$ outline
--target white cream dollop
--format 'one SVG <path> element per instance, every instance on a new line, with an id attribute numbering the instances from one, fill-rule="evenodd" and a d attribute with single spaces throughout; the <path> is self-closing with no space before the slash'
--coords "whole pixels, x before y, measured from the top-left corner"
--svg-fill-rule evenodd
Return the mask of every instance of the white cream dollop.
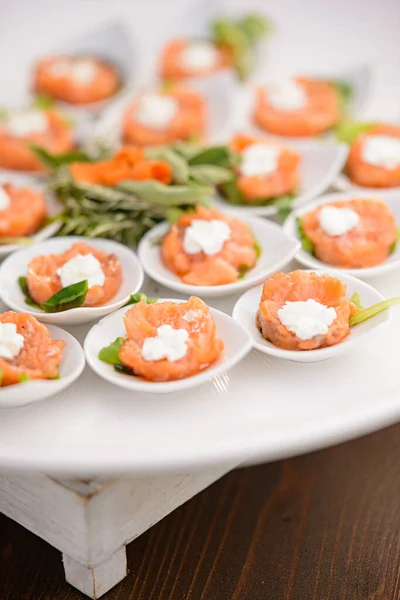
<path id="1" fill-rule="evenodd" d="M 188 254 L 195 254 L 203 251 L 208 256 L 216 254 L 220 252 L 225 242 L 231 238 L 231 229 L 229 225 L 223 221 L 215 219 L 209 221 L 200 219 L 195 219 L 190 223 L 192 224 L 185 229 L 183 241 L 183 249 Z"/>
<path id="2" fill-rule="evenodd" d="M 287 301 L 277 312 L 280 322 L 300 340 L 308 340 L 320 335 L 324 335 L 328 332 L 329 326 L 333 323 L 337 316 L 336 310 L 332 307 L 328 307 L 312 299 L 305 301 L 295 301 L 293 302 Z"/>
<path id="3" fill-rule="evenodd" d="M 53 63 L 50 69 L 53 76 L 58 77 L 68 77 L 74 80 L 76 83 L 85 85 L 91 83 L 96 76 L 98 68 L 94 60 L 90 58 L 73 58 L 69 59 L 65 58 L 61 58 Z"/>
<path id="4" fill-rule="evenodd" d="M 246 147 L 242 153 L 242 161 L 240 167 L 240 171 L 244 176 L 264 175 L 268 175 L 275 172 L 278 166 L 279 157 L 281 153 L 279 147 L 271 144 L 256 143 Z"/>
<path id="5" fill-rule="evenodd" d="M 89 253 L 84 255 L 78 254 L 63 265 L 57 270 L 57 274 L 59 275 L 63 288 L 85 280 L 88 280 L 88 287 L 91 288 L 96 285 L 104 286 L 105 279 L 105 275 L 97 258 L 91 253 Z"/>
<path id="6" fill-rule="evenodd" d="M 21 350 L 24 345 L 24 337 L 17 332 L 17 326 L 13 323 L 0 323 L 0 357 L 6 359 L 11 360 L 17 356 Z"/>
<path id="7" fill-rule="evenodd" d="M 218 51 L 215 46 L 215 45 L 210 42 L 204 41 L 197 41 L 189 44 L 180 54 L 180 63 L 185 69 L 196 71 L 203 71 L 214 67 L 218 60 Z"/>
<path id="8" fill-rule="evenodd" d="M 366 137 L 365 141 L 362 147 L 362 157 L 363 161 L 378 167 L 383 167 L 387 169 L 394 169 L 400 167 L 400 139 L 386 135 L 372 135 Z"/>
<path id="9" fill-rule="evenodd" d="M 8 117 L 5 124 L 7 131 L 12 135 L 20 137 L 40 133 L 45 133 L 48 129 L 48 120 L 45 112 L 34 109 L 26 109 L 23 110 L 12 112 Z"/>
<path id="10" fill-rule="evenodd" d="M 284 111 L 295 111 L 304 108 L 307 104 L 307 96 L 303 87 L 293 80 L 289 80 L 272 86 L 268 89 L 268 102 L 276 109 Z"/>
<path id="11" fill-rule="evenodd" d="M 321 228 L 330 236 L 335 237 L 343 235 L 355 228 L 359 224 L 360 218 L 357 212 L 349 208 L 341 208 L 333 206 L 324 206 L 319 213 L 318 217 Z"/>
<path id="12" fill-rule="evenodd" d="M 167 127 L 178 112 L 179 106 L 176 100 L 170 96 L 153 93 L 147 93 L 142 96 L 138 106 L 135 111 L 135 119 L 145 126 L 155 129 L 164 129 Z"/>
<path id="13" fill-rule="evenodd" d="M 143 344 L 141 354 L 145 361 L 157 361 L 166 359 L 172 362 L 179 360 L 185 356 L 187 351 L 187 342 L 189 335 L 185 329 L 175 329 L 168 324 L 157 327 L 157 336 L 146 338 Z"/>
<path id="14" fill-rule="evenodd" d="M 11 203 L 11 199 L 3 187 L 0 186 L 0 211 L 5 210 L 9 207 Z"/>

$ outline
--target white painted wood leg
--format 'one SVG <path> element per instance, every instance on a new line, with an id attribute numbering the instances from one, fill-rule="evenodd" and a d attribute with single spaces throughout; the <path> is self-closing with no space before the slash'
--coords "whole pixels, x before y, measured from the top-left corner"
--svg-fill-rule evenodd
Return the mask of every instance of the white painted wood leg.
<path id="1" fill-rule="evenodd" d="M 86 567 L 67 555 L 63 553 L 63 562 L 65 573 L 66 581 L 84 594 L 94 599 L 98 599 L 126 577 L 127 573 L 126 551 L 125 546 L 107 560 L 92 568 Z"/>
<path id="2" fill-rule="evenodd" d="M 27 475 L 0 473 L 0 511 L 16 521 L 48 542 L 63 553 L 64 567 L 67 581 L 91 598 L 99 598 L 123 579 L 127 574 L 126 564 L 125 545 L 137 537 L 179 506 L 207 487 L 237 465 L 235 463 L 192 474 L 119 477 L 109 481 L 95 479 L 90 481 L 74 480 L 58 480 L 46 475 L 37 474 Z"/>

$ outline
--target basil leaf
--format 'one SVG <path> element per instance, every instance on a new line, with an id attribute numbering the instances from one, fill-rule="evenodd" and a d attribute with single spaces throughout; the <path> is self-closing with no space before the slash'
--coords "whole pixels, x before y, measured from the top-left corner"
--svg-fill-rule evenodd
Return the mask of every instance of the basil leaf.
<path id="1" fill-rule="evenodd" d="M 289 194 L 277 199 L 273 199 L 271 202 L 274 206 L 277 212 L 277 218 L 283 222 L 289 216 L 292 211 L 292 206 L 294 198 L 294 194 Z"/>
<path id="2" fill-rule="evenodd" d="M 129 367 L 123 364 L 114 364 L 114 369 L 116 372 L 132 376 L 133 374 L 134 376 L 134 371 Z"/>
<path id="3" fill-rule="evenodd" d="M 243 265 L 245 264 L 238 266 L 238 280 L 242 279 L 244 278 L 246 274 L 250 269 L 249 265 Z"/>
<path id="4" fill-rule="evenodd" d="M 66 153 L 58 154 L 53 154 L 41 147 L 34 144 L 30 144 L 30 148 L 44 166 L 51 171 L 57 170 L 60 166 L 74 162 L 91 162 L 90 157 L 85 153 L 79 150 L 74 150 Z"/>
<path id="5" fill-rule="evenodd" d="M 50 313 L 59 312 L 82 306 L 86 298 L 88 290 L 88 281 L 85 280 L 61 289 L 60 291 L 55 294 L 40 306 L 44 311 Z"/>
<path id="6" fill-rule="evenodd" d="M 360 297 L 358 292 L 355 292 L 350 299 L 350 303 L 351 302 L 360 310 L 362 310 L 362 305 Z"/>
<path id="7" fill-rule="evenodd" d="M 315 255 L 315 246 L 311 239 L 306 235 L 301 218 L 302 217 L 297 217 L 296 220 L 298 232 L 298 235 L 300 239 L 303 249 L 307 252 L 313 255 Z"/>
<path id="8" fill-rule="evenodd" d="M 158 301 L 158 298 L 152 297 L 148 297 L 143 293 L 135 293 L 137 294 L 132 294 L 127 302 L 124 306 L 126 306 L 138 303 L 142 301 L 146 302 L 148 304 L 152 304 Z"/>
<path id="9" fill-rule="evenodd" d="M 41 308 L 32 298 L 30 294 L 29 287 L 27 281 L 27 277 L 21 275 L 18 279 L 19 286 L 23 295 L 24 295 L 25 299 L 25 303 L 29 306 L 36 309 L 40 309 Z"/>
<path id="10" fill-rule="evenodd" d="M 232 204 L 239 205 L 245 204 L 244 196 L 239 188 L 237 184 L 237 179 L 232 179 L 232 180 L 224 183 L 219 187 L 220 191 L 226 200 Z"/>
<path id="11" fill-rule="evenodd" d="M 204 200 L 204 198 L 212 195 L 214 190 L 210 186 L 194 184 L 180 185 L 166 185 L 157 181 L 150 180 L 148 181 L 138 181 L 128 180 L 118 184 L 117 189 L 133 194 L 142 199 L 152 204 L 166 206 L 180 205 L 181 204 L 194 205 L 199 201 Z"/>
<path id="12" fill-rule="evenodd" d="M 103 348 L 99 351 L 98 358 L 102 361 L 114 365 L 123 365 L 123 364 L 119 357 L 119 353 L 125 338 L 123 337 L 119 337 L 108 346 Z"/>
<path id="13" fill-rule="evenodd" d="M 197 182 L 201 184 L 203 183 L 215 186 L 233 179 L 234 175 L 230 169 L 224 167 L 213 165 L 196 165 L 190 167 L 190 174 L 195 180 Z"/>
<path id="14" fill-rule="evenodd" d="M 351 316 L 349 322 L 350 326 L 352 327 L 361 323 L 381 313 L 395 305 L 400 304 L 400 297 L 396 297 L 384 300 L 369 307 L 361 310 L 357 313 Z"/>
<path id="15" fill-rule="evenodd" d="M 334 132 L 335 136 L 338 141 L 346 143 L 350 145 L 354 142 L 357 137 L 369 131 L 373 127 L 377 125 L 377 123 L 371 122 L 366 122 L 346 121 L 346 120 L 341 122 L 334 128 Z"/>
<path id="16" fill-rule="evenodd" d="M 206 165 L 211 165 L 228 168 L 235 166 L 240 163 L 240 156 L 236 153 L 226 146 L 216 146 L 202 150 L 188 160 L 189 166 Z"/>
<path id="17" fill-rule="evenodd" d="M 262 15 L 257 13 L 252 14 L 248 14 L 238 21 L 238 25 L 245 34 L 250 42 L 254 43 L 264 36 L 272 31 L 273 27 L 272 23 Z"/>
<path id="18" fill-rule="evenodd" d="M 262 253 L 262 249 L 259 243 L 255 240 L 253 245 L 256 255 L 257 260 L 259 259 Z"/>
<path id="19" fill-rule="evenodd" d="M 398 243 L 400 239 L 400 228 L 397 228 L 397 237 L 395 241 L 392 244 L 389 249 L 389 254 L 393 254 L 397 248 Z"/>
<path id="20" fill-rule="evenodd" d="M 18 381 L 21 383 L 25 382 L 30 381 L 30 377 L 25 373 L 20 373 L 18 377 Z"/>
<path id="21" fill-rule="evenodd" d="M 41 110 L 47 110 L 55 106 L 55 101 L 51 97 L 44 94 L 38 94 L 34 99 L 30 106 L 34 109 Z"/>
<path id="22" fill-rule="evenodd" d="M 189 176 L 189 168 L 186 160 L 171 148 L 164 146 L 155 146 L 146 149 L 145 154 L 146 158 L 150 160 L 159 160 L 167 162 L 171 166 L 173 177 L 173 181 L 178 184 L 184 184 L 188 182 Z"/>

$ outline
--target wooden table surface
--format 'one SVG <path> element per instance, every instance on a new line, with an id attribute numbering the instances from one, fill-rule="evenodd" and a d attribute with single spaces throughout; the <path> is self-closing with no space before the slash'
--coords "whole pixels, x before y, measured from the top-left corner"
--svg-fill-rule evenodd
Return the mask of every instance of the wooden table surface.
<path id="1" fill-rule="evenodd" d="M 400 600 L 400 425 L 334 448 L 281 462 L 238 470 L 228 475 L 169 516 L 128 546 L 129 575 L 119 586 L 104 596 L 104 600 Z M 65 583 L 59 552 L 2 515 L 0 521 L 0 600 L 83 600 L 83 596 Z"/>

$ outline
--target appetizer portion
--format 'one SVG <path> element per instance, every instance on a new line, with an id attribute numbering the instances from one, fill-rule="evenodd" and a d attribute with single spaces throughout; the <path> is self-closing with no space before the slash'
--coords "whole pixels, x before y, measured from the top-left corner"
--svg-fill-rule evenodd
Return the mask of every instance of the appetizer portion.
<path id="1" fill-rule="evenodd" d="M 43 224 L 46 218 L 47 212 L 46 204 L 44 196 L 42 192 L 26 187 L 17 187 L 10 183 L 0 184 L 0 244 L 5 243 L 9 243 L 10 238 L 16 238 L 28 236 L 37 232 Z"/>
<path id="2" fill-rule="evenodd" d="M 359 186 L 375 188 L 388 188 L 400 186 L 400 125 L 382 125 L 371 126 L 367 131 L 356 137 L 350 148 L 346 169 L 347 174 L 350 179 Z"/>
<path id="3" fill-rule="evenodd" d="M 20 281 L 21 287 L 31 301 L 47 312 L 57 312 L 80 306 L 92 307 L 104 305 L 114 297 L 120 288 L 122 281 L 122 268 L 116 255 L 107 253 L 82 242 L 74 244 L 63 253 L 37 256 L 29 262 L 26 280 Z"/>
<path id="4" fill-rule="evenodd" d="M 121 77 L 119 72 L 115 67 L 103 60 L 92 56 L 65 56 L 61 55 L 44 58 L 37 63 L 35 68 L 33 85 L 34 91 L 64 102 L 76 105 L 83 105 L 108 99 L 116 93 L 121 85 Z"/>
<path id="5" fill-rule="evenodd" d="M 224 196 L 233 203 L 256 204 L 263 204 L 294 193 L 300 182 L 300 157 L 299 153 L 276 142 L 259 137 L 243 135 L 237 135 L 231 140 L 230 148 L 240 156 L 240 162 L 235 169 L 235 178 L 220 187 Z"/>
<path id="6" fill-rule="evenodd" d="M 176 80 L 202 76 L 207 76 L 217 72 L 233 64 L 233 59 L 229 48 L 218 45 L 210 41 L 204 40 L 196 40 L 176 39 L 168 43 L 165 47 L 162 54 L 160 65 L 160 75 L 163 79 L 170 80 Z"/>
<path id="7" fill-rule="evenodd" d="M 9 311 L 0 315 L 0 386 L 7 386 L 31 379 L 54 379 L 58 377 L 58 369 L 62 359 L 62 353 L 66 343 L 60 340 L 53 340 L 47 328 L 31 315 Z"/>
<path id="8" fill-rule="evenodd" d="M 135 100 L 124 116 L 122 137 L 124 143 L 142 146 L 167 144 L 177 140 L 189 140 L 195 138 L 203 138 L 206 132 L 207 112 L 206 102 L 199 92 L 180 86 L 176 86 L 169 90 L 143 93 Z"/>
<path id="9" fill-rule="evenodd" d="M 185 284 L 201 286 L 218 286 L 233 283 L 243 277 L 245 273 L 255 265 L 259 254 L 258 246 L 248 225 L 236 219 L 217 211 L 198 206 L 195 212 L 183 214 L 164 237 L 161 246 L 161 256 L 165 267 L 180 277 Z"/>
<path id="10" fill-rule="evenodd" d="M 362 198 L 355 198 L 350 200 L 327 203 L 320 206 L 298 218 L 299 234 L 303 241 L 303 247 L 314 254 L 316 258 L 328 264 L 343 268 L 366 268 L 378 265 L 385 261 L 393 250 L 397 240 L 398 234 L 395 219 L 387 204 L 379 200 Z"/>
<path id="11" fill-rule="evenodd" d="M 264 16 L 257 14 L 249 14 L 235 20 L 223 18 L 210 22 L 210 33 L 208 39 L 193 39 L 183 38 L 171 40 L 165 47 L 161 56 L 159 70 L 161 78 L 165 80 L 182 80 L 188 78 L 209 76 L 226 68 L 233 68 L 241 80 L 245 79 L 251 74 L 254 64 L 254 54 L 257 44 L 269 33 L 270 25 Z M 192 20 L 197 17 L 192 14 Z"/>
<path id="12" fill-rule="evenodd" d="M 340 92 L 335 85 L 327 81 L 303 77 L 297 77 L 286 82 L 268 87 L 259 86 L 256 92 L 256 97 L 253 115 L 253 119 L 256 125 L 267 132 L 278 135 L 294 137 L 311 136 L 323 133 L 334 127 L 339 121 L 342 115 L 343 101 Z"/>
<path id="13" fill-rule="evenodd" d="M 70 167 L 70 171 L 75 181 L 102 185 L 107 186 L 114 186 L 122 181 L 127 180 L 146 181 L 151 180 L 158 181 L 165 184 L 169 184 L 172 179 L 172 170 L 170 164 L 164 161 L 147 159 L 142 149 L 134 146 L 125 146 L 112 157 L 108 160 L 93 162 L 79 162 L 71 163 Z"/>
<path id="14" fill-rule="evenodd" d="M 116 369 L 155 382 L 162 382 L 183 379 L 197 374 L 205 370 L 221 356 L 224 346 L 223 341 L 217 337 L 216 325 L 207 305 L 197 297 L 191 297 L 187 302 L 177 303 L 168 301 L 152 304 L 141 301 L 126 312 L 124 318 L 126 336 L 118 339 L 110 346 L 100 351 L 99 358 L 114 365 Z"/>
<path id="15" fill-rule="evenodd" d="M 288 350 L 312 350 L 338 344 L 350 334 L 350 316 L 358 310 L 346 295 L 346 285 L 338 279 L 325 274 L 297 270 L 290 273 L 284 273 L 280 272 L 265 281 L 256 318 L 256 323 L 263 337 L 276 346 Z"/>
<path id="16" fill-rule="evenodd" d="M 42 165 L 32 150 L 31 145 L 39 146 L 54 154 L 62 154 L 74 148 L 75 142 L 71 127 L 59 113 L 54 109 L 41 110 L 32 108 L 9 112 L 0 121 L 0 167 L 20 171 L 40 171 L 44 170 Z"/>

